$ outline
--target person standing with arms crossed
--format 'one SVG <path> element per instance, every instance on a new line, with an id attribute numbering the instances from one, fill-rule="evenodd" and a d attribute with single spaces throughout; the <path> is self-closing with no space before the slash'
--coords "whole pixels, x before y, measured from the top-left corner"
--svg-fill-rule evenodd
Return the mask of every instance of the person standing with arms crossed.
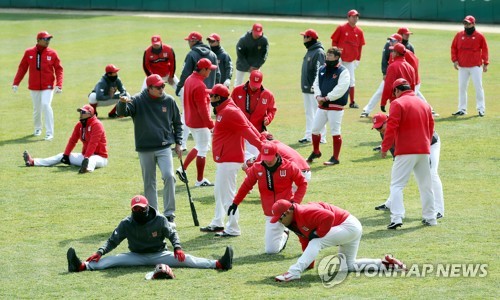
<path id="1" fill-rule="evenodd" d="M 467 89 L 470 77 L 472 79 L 476 94 L 476 108 L 480 117 L 485 116 L 485 101 L 484 90 L 482 84 L 482 72 L 487 72 L 489 63 L 488 52 L 488 46 L 484 35 L 477 31 L 475 28 L 476 21 L 474 17 L 469 15 L 463 20 L 464 30 L 457 33 L 454 38 L 451 47 L 451 59 L 458 74 L 459 93 L 458 98 L 458 110 L 451 115 L 460 116 L 467 114 Z"/>
<path id="2" fill-rule="evenodd" d="M 213 159 L 216 164 L 216 174 L 214 191 L 215 201 L 215 215 L 211 222 L 208 226 L 199 228 L 203 232 L 217 232 L 216 237 L 229 237 L 242 235 L 238 224 L 239 212 L 229 216 L 225 229 L 223 222 L 229 207 L 231 205 L 236 193 L 237 174 L 244 160 L 244 156 L 243 139 L 247 140 L 260 151 L 262 144 L 259 133 L 248 120 L 240 109 L 235 104 L 231 98 L 228 88 L 221 84 L 216 84 L 212 89 L 207 91 L 210 96 L 210 101 L 216 115 L 216 119 L 213 134 L 212 145 Z"/>
<path id="3" fill-rule="evenodd" d="M 175 181 L 171 145 L 175 144 L 174 150 L 180 159 L 182 155 L 181 147 L 182 137 L 182 125 L 179 110 L 173 97 L 164 93 L 165 83 L 158 73 L 148 76 L 146 83 L 148 88 L 131 97 L 121 97 L 117 107 L 117 115 L 132 117 L 134 125 L 135 145 L 139 157 L 144 185 L 144 194 L 153 208 L 159 211 L 156 184 L 156 164 L 160 169 L 164 186 L 163 195 L 164 215 L 170 223 L 174 223 L 175 213 Z"/>
<path id="4" fill-rule="evenodd" d="M 319 67 L 323 65 L 325 61 L 325 52 L 322 44 L 318 40 L 318 33 L 313 29 L 309 29 L 299 34 L 303 36 L 303 43 L 307 50 L 307 51 L 303 59 L 301 75 L 301 86 L 304 104 L 306 124 L 305 133 L 303 138 L 297 141 L 302 144 L 310 143 L 312 140 L 311 133 L 312 135 L 312 128 L 315 114 L 318 108 L 316 99 L 314 97 L 313 84 L 317 74 Z M 326 143 L 326 126 L 321 132 L 321 141 Z"/>
<path id="5" fill-rule="evenodd" d="M 359 13 L 355 10 L 350 10 L 347 15 L 349 21 L 343 25 L 337 27 L 337 28 L 331 37 L 332 41 L 332 46 L 342 49 L 342 56 L 341 58 L 342 64 L 349 71 L 350 79 L 349 93 L 350 101 L 349 108 L 359 108 L 354 98 L 355 92 L 355 70 L 358 66 L 361 58 L 362 48 L 365 44 L 364 35 L 362 29 L 357 26 L 356 25 L 359 19 Z"/>
<path id="6" fill-rule="evenodd" d="M 246 32 L 239 40 L 236 46 L 237 59 L 236 64 L 236 76 L 234 84 L 234 88 L 240 85 L 244 82 L 244 74 L 249 73 L 255 70 L 259 70 L 266 61 L 269 49 L 269 44 L 267 38 L 263 33 L 263 28 L 261 24 L 255 23 L 250 31 Z"/>
<path id="7" fill-rule="evenodd" d="M 53 36 L 46 31 L 42 31 L 37 34 L 37 43 L 34 47 L 26 49 L 19 65 L 18 70 L 13 81 L 12 89 L 15 94 L 19 85 L 29 69 L 29 77 L 28 88 L 30 91 L 33 103 L 34 136 L 40 136 L 42 132 L 42 113 L 44 116 L 46 134 L 45 140 L 51 141 L 54 136 L 54 118 L 51 104 L 53 97 L 53 93 L 62 93 L 63 77 L 63 68 L 57 53 L 54 49 L 48 47 Z"/>

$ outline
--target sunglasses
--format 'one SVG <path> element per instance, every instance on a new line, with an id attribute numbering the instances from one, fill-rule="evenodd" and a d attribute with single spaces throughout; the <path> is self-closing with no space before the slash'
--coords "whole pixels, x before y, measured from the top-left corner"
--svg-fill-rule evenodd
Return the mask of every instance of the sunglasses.
<path id="1" fill-rule="evenodd" d="M 133 208 L 132 206 L 132 211 L 135 212 L 145 212 L 147 209 L 147 207 L 135 206 Z"/>
<path id="2" fill-rule="evenodd" d="M 90 114 L 90 112 L 82 110 L 81 109 L 80 114 Z"/>
<path id="3" fill-rule="evenodd" d="M 41 38 L 41 40 L 48 42 L 50 42 L 51 38 Z"/>
<path id="4" fill-rule="evenodd" d="M 285 211 L 281 216 L 279 220 L 281 223 L 282 221 L 286 216 L 287 215 Z"/>
<path id="5" fill-rule="evenodd" d="M 160 86 L 154 86 L 152 87 L 158 90 L 164 89 L 165 88 L 165 84 L 164 84 Z"/>

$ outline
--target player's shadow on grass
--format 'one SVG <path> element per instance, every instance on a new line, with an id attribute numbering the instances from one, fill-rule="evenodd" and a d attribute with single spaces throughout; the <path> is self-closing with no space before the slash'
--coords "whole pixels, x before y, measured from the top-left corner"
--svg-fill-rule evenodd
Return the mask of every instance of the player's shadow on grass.
<path id="1" fill-rule="evenodd" d="M 480 118 L 476 113 L 475 115 L 457 116 L 452 116 L 435 118 L 434 121 L 437 122 L 460 122 L 466 120 L 478 118 Z"/>
<path id="2" fill-rule="evenodd" d="M 421 218 L 405 218 L 403 222 L 403 226 L 398 228 L 394 230 L 390 230 L 386 228 L 390 221 L 390 215 L 387 211 L 387 213 L 380 213 L 382 214 L 367 217 L 359 218 L 359 220 L 363 227 L 376 227 L 380 229 L 363 234 L 362 239 L 378 239 L 396 236 L 412 232 L 416 230 L 425 229 L 425 226 L 421 225 Z"/>
<path id="3" fill-rule="evenodd" d="M 0 147 L 3 146 L 13 144 L 25 144 L 39 142 L 44 141 L 43 138 L 37 137 L 35 137 L 31 134 L 25 136 L 9 140 L 4 140 L 0 141 Z M 22 156 L 22 153 L 19 154 Z"/>
<path id="4" fill-rule="evenodd" d="M 67 239 L 59 241 L 59 246 L 65 248 L 70 246 L 74 242 L 97 245 L 101 244 L 108 239 L 111 233 L 112 232 L 107 232 L 103 233 L 99 233 L 87 236 L 74 238 L 72 239 Z"/>
<path id="5" fill-rule="evenodd" d="M 275 282 L 275 276 L 270 277 L 266 277 L 260 280 L 246 281 L 246 284 L 251 286 L 260 285 L 267 285 L 271 286 L 275 288 L 305 288 L 311 287 L 311 283 L 316 283 L 321 280 L 318 275 L 313 273 L 307 274 L 302 274 L 300 280 L 293 281 L 289 282 Z"/>
<path id="6" fill-rule="evenodd" d="M 256 253 L 258 254 L 254 254 L 245 256 L 240 256 L 236 257 L 232 260 L 235 265 L 241 265 L 263 263 L 276 262 L 280 262 L 286 259 L 290 259 L 295 260 L 303 253 L 297 253 L 294 255 L 289 255 L 287 254 L 286 256 L 280 253 L 276 254 Z"/>

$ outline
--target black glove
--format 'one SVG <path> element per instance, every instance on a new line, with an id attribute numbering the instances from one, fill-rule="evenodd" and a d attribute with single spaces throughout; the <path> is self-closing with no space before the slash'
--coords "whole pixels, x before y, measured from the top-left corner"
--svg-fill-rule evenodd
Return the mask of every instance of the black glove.
<path id="1" fill-rule="evenodd" d="M 180 92 L 182 88 L 182 86 L 177 85 L 177 87 L 175 93 L 179 98 L 180 96 Z"/>
<path id="2" fill-rule="evenodd" d="M 315 238 L 319 238 L 318 234 L 317 236 L 315 229 L 314 232 L 313 230 L 309 236 L 309 241 L 310 241 Z"/>
<path id="3" fill-rule="evenodd" d="M 82 162 L 81 169 L 80 167 L 79 173 L 86 173 L 88 172 L 87 168 L 88 166 L 89 160 L 88 158 L 84 158 L 84 160 Z"/>
<path id="4" fill-rule="evenodd" d="M 386 112 L 385 106 L 380 106 L 380 108 L 382 112 Z"/>
<path id="5" fill-rule="evenodd" d="M 231 211 L 233 216 L 235 214 L 238 207 L 238 205 L 234 203 L 232 203 L 228 209 L 228 211 L 227 215 L 229 216 L 231 215 Z"/>
<path id="6" fill-rule="evenodd" d="M 67 155 L 63 154 L 63 156 L 61 160 L 61 164 L 62 163 L 69 165 L 70 165 L 70 162 L 69 155 Z"/>

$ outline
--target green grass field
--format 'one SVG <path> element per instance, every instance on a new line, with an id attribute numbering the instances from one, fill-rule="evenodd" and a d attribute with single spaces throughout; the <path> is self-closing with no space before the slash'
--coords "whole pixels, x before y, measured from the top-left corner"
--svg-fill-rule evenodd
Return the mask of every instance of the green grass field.
<path id="1" fill-rule="evenodd" d="M 195 18 L 190 19 L 44 14 L 0 14 L 2 70 L 0 100 L 0 172 L 2 228 L 0 232 L 0 299 L 53 299 L 57 298 L 116 299 L 140 299 L 156 297 L 201 299 L 208 298 L 249 298 L 312 299 L 325 298 L 436 299 L 476 299 L 495 298 L 499 288 L 498 261 L 494 256 L 498 253 L 500 110 L 498 85 L 500 81 L 499 64 L 500 34 L 485 34 L 490 48 L 490 68 L 483 78 L 487 105 L 486 118 L 476 117 L 473 84 L 469 89 L 469 115 L 461 118 L 450 117 L 457 107 L 457 75 L 449 58 L 449 49 L 455 32 L 434 30 L 413 29 L 412 42 L 420 59 L 423 94 L 441 116 L 436 121 L 436 128 L 442 139 L 440 173 L 444 188 L 446 214 L 437 227 L 428 228 L 421 226 L 421 208 L 418 191 L 413 177 L 405 190 L 406 218 L 402 229 L 388 232 L 389 215 L 373 210 L 388 196 L 392 161 L 382 158 L 371 148 L 381 143 L 378 133 L 371 130 L 371 119 L 359 119 L 360 110 L 347 109 L 342 126 L 343 146 L 339 166 L 325 167 L 319 162 L 312 165 L 313 177 L 304 201 L 326 201 L 346 209 L 359 218 L 365 230 L 357 257 L 381 258 L 384 253 L 392 253 L 407 264 L 472 263 L 489 264 L 486 278 L 444 278 L 433 275 L 422 278 L 374 278 L 349 276 L 344 283 L 329 289 L 323 286 L 316 269 L 304 273 L 301 281 L 285 284 L 274 283 L 274 276 L 285 272 L 301 253 L 297 237 L 291 237 L 284 252 L 274 256 L 264 255 L 264 221 L 257 190 L 240 205 L 242 237 L 217 240 L 193 226 L 184 184 L 177 183 L 177 227 L 185 251 L 196 256 L 218 258 L 228 243 L 235 248 L 234 269 L 223 274 L 212 270 L 174 269 L 177 279 L 172 281 L 144 281 L 144 274 L 153 267 L 124 268 L 74 274 L 67 273 L 66 250 L 72 245 L 83 260 L 96 251 L 123 217 L 129 213 L 129 198 L 143 192 L 140 167 L 134 147 L 133 127 L 130 119 L 102 119 L 107 132 L 110 157 L 108 167 L 80 176 L 76 167 L 25 168 L 21 154 L 26 148 L 36 157 L 49 156 L 63 151 L 78 116 L 76 109 L 87 102 L 87 96 L 101 75 L 106 64 L 113 63 L 122 69 L 119 74 L 131 94 L 137 92 L 143 82 L 142 55 L 153 34 L 158 34 L 176 50 L 179 77 L 188 46 L 183 38 L 194 29 L 206 36 L 215 31 L 222 36 L 222 44 L 236 61 L 235 45 L 240 35 L 251 27 L 252 21 Z M 278 139 L 294 147 L 306 157 L 312 148 L 298 144 L 297 140 L 303 136 L 304 123 L 302 97 L 300 90 L 300 67 L 305 50 L 299 32 L 314 27 L 327 47 L 335 25 L 262 21 L 270 43 L 269 58 L 263 68 L 265 86 L 274 92 L 278 109 L 277 117 L 269 128 Z M 50 143 L 33 136 L 32 105 L 25 77 L 17 94 L 13 94 L 10 88 L 24 49 L 34 46 L 36 33 L 45 29 L 55 36 L 50 45 L 58 51 L 64 67 L 64 93 L 54 96 L 55 138 Z M 357 71 L 357 102 L 364 106 L 381 81 L 380 58 L 384 40 L 398 28 L 363 26 L 366 42 L 361 63 Z M 192 192 L 201 225 L 207 225 L 213 216 L 214 198 L 212 188 L 192 188 Z M 210 152 L 205 176 L 214 180 L 214 166 Z M 333 247 L 321 252 L 319 259 L 336 252 Z M 330 153 L 332 144 L 330 139 L 322 148 L 323 153 Z M 109 255 L 127 251 L 125 242 Z M 191 183 L 195 173 L 194 163 L 188 171 Z"/>

